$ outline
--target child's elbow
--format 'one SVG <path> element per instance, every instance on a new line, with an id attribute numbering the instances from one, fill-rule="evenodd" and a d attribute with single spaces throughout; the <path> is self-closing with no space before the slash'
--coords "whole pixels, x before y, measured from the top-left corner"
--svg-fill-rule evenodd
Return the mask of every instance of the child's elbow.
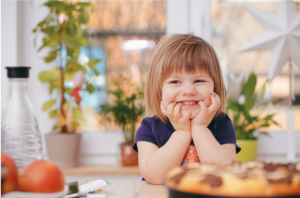
<path id="1" fill-rule="evenodd" d="M 145 178 L 145 179 L 149 184 L 156 185 L 162 185 L 163 183 L 163 181 L 155 179 L 150 178 L 152 179 L 147 178 L 149 179 Z"/>
<path id="2" fill-rule="evenodd" d="M 162 185 L 163 183 L 164 178 L 162 178 L 158 177 L 153 174 L 149 174 L 151 175 L 143 175 L 145 180 L 150 184 L 157 185 Z"/>

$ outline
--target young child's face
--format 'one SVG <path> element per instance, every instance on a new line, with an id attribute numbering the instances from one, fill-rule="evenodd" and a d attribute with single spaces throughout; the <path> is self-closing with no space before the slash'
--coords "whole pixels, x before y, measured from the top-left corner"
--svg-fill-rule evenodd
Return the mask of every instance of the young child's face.
<path id="1" fill-rule="evenodd" d="M 182 117 L 188 110 L 191 110 L 191 114 L 190 119 L 193 119 L 198 113 L 200 109 L 198 102 L 203 101 L 208 107 L 211 103 L 210 96 L 214 91 L 214 84 L 213 80 L 207 72 L 203 70 L 189 74 L 184 72 L 179 74 L 174 73 L 168 78 L 164 81 L 162 91 L 162 100 L 166 110 L 168 106 L 171 102 L 182 103 L 181 113 Z"/>

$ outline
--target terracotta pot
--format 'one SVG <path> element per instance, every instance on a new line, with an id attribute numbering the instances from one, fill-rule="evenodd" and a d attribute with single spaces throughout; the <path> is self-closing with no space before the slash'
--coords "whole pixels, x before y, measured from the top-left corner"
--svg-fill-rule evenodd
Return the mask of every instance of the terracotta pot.
<path id="1" fill-rule="evenodd" d="M 121 150 L 122 162 L 123 165 L 126 166 L 138 165 L 138 153 L 135 152 L 132 147 L 134 145 L 132 144 L 124 143 L 120 145 Z"/>
<path id="2" fill-rule="evenodd" d="M 53 133 L 45 134 L 46 145 L 47 147 L 47 151 L 49 159 L 61 168 L 63 168 L 74 167 L 78 165 L 78 160 L 80 145 L 81 138 L 81 134 L 77 133 L 59 133 L 55 132 Z"/>

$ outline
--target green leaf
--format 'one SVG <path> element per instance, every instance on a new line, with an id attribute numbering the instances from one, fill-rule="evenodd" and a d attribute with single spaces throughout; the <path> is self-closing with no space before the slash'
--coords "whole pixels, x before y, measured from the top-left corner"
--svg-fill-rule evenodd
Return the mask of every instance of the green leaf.
<path id="1" fill-rule="evenodd" d="M 57 130 L 58 129 L 58 125 L 54 125 L 56 126 L 53 126 L 52 130 Z"/>
<path id="2" fill-rule="evenodd" d="M 237 104 L 238 103 L 234 101 L 229 98 L 227 98 L 227 105 L 228 105 L 227 109 L 230 109 L 234 111 L 239 111 Z"/>
<path id="3" fill-rule="evenodd" d="M 99 76 L 100 75 L 100 71 L 99 73 L 96 69 L 94 71 L 96 76 Z"/>
<path id="4" fill-rule="evenodd" d="M 244 85 L 243 90 L 244 95 L 245 95 L 246 100 L 252 98 L 252 97 L 254 93 L 257 81 L 257 79 L 256 75 L 252 73 L 249 77 L 247 81 Z"/>
<path id="5" fill-rule="evenodd" d="M 42 110 L 45 111 L 52 107 L 56 102 L 56 101 L 57 100 L 53 99 L 48 101 L 43 105 Z"/>
<path id="6" fill-rule="evenodd" d="M 80 14 L 78 17 L 78 22 L 82 24 L 83 24 L 87 23 L 89 18 L 89 14 L 85 11 L 82 9 L 83 10 L 79 10 Z"/>
<path id="7" fill-rule="evenodd" d="M 49 94 L 52 94 L 54 89 L 57 88 L 58 88 L 58 82 L 56 82 L 52 81 L 51 83 L 50 81 Z"/>
<path id="8" fill-rule="evenodd" d="M 70 96 L 71 94 L 73 89 L 69 88 L 65 88 L 65 92 L 69 94 Z"/>
<path id="9" fill-rule="evenodd" d="M 274 105 L 283 101 L 285 99 L 282 98 L 280 99 L 278 99 L 274 101 L 273 102 Z"/>
<path id="10" fill-rule="evenodd" d="M 263 135 L 265 135 L 269 137 L 271 137 L 269 133 L 264 131 L 260 131 L 259 133 Z"/>
<path id="11" fill-rule="evenodd" d="M 45 63 L 49 63 L 55 60 L 56 58 L 56 56 L 49 56 L 44 58 Z"/>
<path id="12" fill-rule="evenodd" d="M 43 27 L 45 24 L 46 23 L 44 19 L 43 21 L 39 22 L 37 26 L 41 28 L 43 28 Z"/>
<path id="13" fill-rule="evenodd" d="M 38 77 L 41 82 L 46 82 L 55 81 L 59 79 L 60 73 L 59 69 L 57 68 L 52 69 L 54 70 L 48 71 L 44 71 L 40 72 Z M 57 83 L 55 82 L 50 82 L 53 83 Z"/>
<path id="14" fill-rule="evenodd" d="M 87 43 L 86 39 L 84 37 L 80 36 L 74 36 L 67 34 L 63 33 L 65 34 L 62 34 L 62 37 L 63 43 L 67 45 L 67 47 L 78 47 L 85 46 Z"/>
<path id="15" fill-rule="evenodd" d="M 250 124 L 255 121 L 258 121 L 258 116 L 253 116 L 255 117 L 250 117 L 248 121 L 249 121 L 249 125 Z"/>
<path id="16" fill-rule="evenodd" d="M 58 42 L 58 36 L 56 35 L 52 36 L 46 37 L 43 39 L 43 44 L 38 50 L 38 52 L 42 49 L 47 46 L 52 48 L 56 48 L 57 47 L 59 43 Z"/>
<path id="17" fill-rule="evenodd" d="M 262 119 L 266 121 L 273 119 L 271 118 L 276 114 L 270 114 L 266 116 Z"/>
<path id="18" fill-rule="evenodd" d="M 47 63 L 51 62 L 57 58 L 57 54 L 53 54 L 49 55 L 49 56 L 44 58 L 44 61 Z"/>
<path id="19" fill-rule="evenodd" d="M 58 68 L 54 68 L 51 72 L 52 77 L 52 81 L 57 80 L 60 78 L 60 69 Z"/>
<path id="20" fill-rule="evenodd" d="M 255 99 L 250 99 L 250 100 L 245 102 L 245 111 L 248 111 L 254 108 L 255 104 Z"/>
<path id="21" fill-rule="evenodd" d="M 64 77 L 65 75 L 66 80 L 72 80 L 74 74 L 78 71 L 83 71 L 81 72 L 86 73 L 86 69 L 80 64 L 75 60 L 68 60 L 67 64 L 66 69 L 64 72 Z"/>
<path id="22" fill-rule="evenodd" d="M 92 4 L 87 2 L 79 2 L 74 5 L 76 6 L 80 6 L 78 7 L 84 8 L 92 6 Z"/>
<path id="23" fill-rule="evenodd" d="M 83 119 L 83 115 L 81 111 L 80 112 L 79 108 L 73 108 L 73 114 L 75 118 L 82 120 Z"/>
<path id="24" fill-rule="evenodd" d="M 49 26 L 50 22 L 54 21 L 54 17 L 53 19 L 51 12 L 45 19 L 45 22 L 46 26 Z"/>
<path id="25" fill-rule="evenodd" d="M 37 28 L 35 28 L 31 31 L 34 33 L 38 32 L 37 31 Z"/>
<path id="26" fill-rule="evenodd" d="M 91 94 L 95 91 L 95 87 L 90 83 L 86 83 L 86 90 Z"/>
<path id="27" fill-rule="evenodd" d="M 58 111 L 56 108 L 54 111 L 53 109 L 50 113 L 49 111 L 49 116 L 50 118 L 54 118 L 57 117 L 58 113 Z"/>
<path id="28" fill-rule="evenodd" d="M 76 46 L 83 46 L 87 45 L 87 42 L 85 38 L 81 37 L 75 39 Z"/>
<path id="29" fill-rule="evenodd" d="M 282 126 L 274 120 L 270 120 L 273 121 L 271 122 L 278 126 Z"/>
<path id="30" fill-rule="evenodd" d="M 257 95 L 257 100 L 260 101 L 263 97 L 265 92 L 265 88 L 266 84 L 268 81 L 266 81 L 260 89 L 258 94 Z"/>
<path id="31" fill-rule="evenodd" d="M 47 26 L 46 28 L 42 28 L 41 31 L 46 34 L 50 36 L 50 35 L 53 36 L 55 35 L 58 34 L 59 28 L 60 30 L 60 25 L 57 25 L 53 26 Z M 53 38 L 55 37 L 51 37 Z"/>
<path id="32" fill-rule="evenodd" d="M 77 122 L 73 121 L 71 125 L 71 128 L 77 128 L 75 127 L 79 126 L 81 125 Z"/>
<path id="33" fill-rule="evenodd" d="M 262 124 L 257 128 L 268 127 L 271 125 L 267 123 L 263 124 Z"/>
<path id="34" fill-rule="evenodd" d="M 56 10 L 56 14 L 63 12 L 65 12 L 66 3 L 64 1 L 50 0 L 51 1 L 47 1 L 47 2 L 43 4 L 46 6 L 52 9 L 55 9 Z"/>
<path id="35" fill-rule="evenodd" d="M 64 33 L 63 32 L 62 37 L 63 43 L 66 44 L 67 47 L 71 46 L 70 47 L 74 46 L 74 39 L 70 36 Z"/>
<path id="36" fill-rule="evenodd" d="M 67 51 L 67 55 L 71 57 L 71 59 L 73 59 L 77 60 L 77 58 L 80 53 L 80 48 L 78 47 L 68 47 L 66 49 Z"/>
<path id="37" fill-rule="evenodd" d="M 95 65 L 101 61 L 98 59 L 93 59 L 95 60 L 90 60 L 87 64 L 90 68 L 90 69 L 94 70 L 95 69 Z"/>
<path id="38" fill-rule="evenodd" d="M 41 82 L 48 82 L 52 80 L 52 76 L 50 71 L 42 71 L 44 72 L 40 72 L 38 77 Z"/>

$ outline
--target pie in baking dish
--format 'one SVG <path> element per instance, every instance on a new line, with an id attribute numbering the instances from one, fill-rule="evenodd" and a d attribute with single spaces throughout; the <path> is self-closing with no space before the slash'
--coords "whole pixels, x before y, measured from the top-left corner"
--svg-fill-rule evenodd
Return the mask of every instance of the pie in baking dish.
<path id="1" fill-rule="evenodd" d="M 177 167 L 171 170 L 167 175 L 165 183 L 168 187 L 174 190 L 190 193 L 217 196 L 253 197 L 262 197 L 285 196 L 300 195 L 300 163 L 266 163 L 255 161 L 249 161 L 251 162 L 219 164 L 209 164 L 195 163 L 185 168 L 181 167 Z"/>

